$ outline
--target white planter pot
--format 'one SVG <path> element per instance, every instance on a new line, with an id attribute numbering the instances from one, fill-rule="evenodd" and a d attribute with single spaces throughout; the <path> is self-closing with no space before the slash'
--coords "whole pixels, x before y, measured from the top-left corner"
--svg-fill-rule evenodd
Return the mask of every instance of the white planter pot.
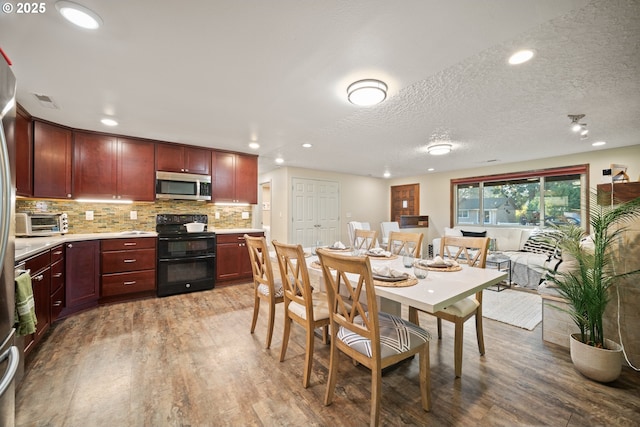
<path id="1" fill-rule="evenodd" d="M 600 382 L 610 382 L 615 380 L 620 376 L 622 365 L 622 347 L 617 343 L 605 338 L 607 349 L 598 348 L 582 343 L 579 339 L 579 334 L 571 334 L 570 339 L 570 348 L 571 360 L 578 371 L 587 378 Z"/>

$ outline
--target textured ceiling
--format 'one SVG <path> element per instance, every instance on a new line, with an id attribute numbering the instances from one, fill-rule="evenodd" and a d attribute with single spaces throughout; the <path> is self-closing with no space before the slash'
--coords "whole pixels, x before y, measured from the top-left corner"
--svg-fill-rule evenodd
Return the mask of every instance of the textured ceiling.
<path id="1" fill-rule="evenodd" d="M 320 2 L 294 0 L 188 1 L 77 0 L 103 17 L 104 27 L 94 32 L 76 29 L 63 20 L 48 1 L 45 15 L 0 14 L 0 45 L 12 60 L 19 87 L 18 100 L 33 116 L 78 128 L 247 152 L 250 140 L 258 140 L 261 173 L 275 168 L 274 158 L 282 155 L 285 165 L 382 177 L 385 170 L 395 177 L 424 174 L 430 166 L 439 171 L 476 167 L 492 162 L 506 163 L 600 149 L 590 143 L 605 139 L 605 149 L 640 144 L 640 2 L 629 0 L 548 0 L 526 1 L 500 0 L 407 0 L 392 2 L 385 0 L 324 0 Z M 361 78 L 379 78 L 389 85 L 389 97 L 376 107 L 358 108 L 346 102 L 346 86 Z M 586 141 L 568 132 L 568 114 L 583 113 L 590 132 Z M 506 58 L 522 46 L 536 50 L 534 60 L 519 66 L 507 66 Z M 441 140 L 452 141 L 453 153 L 436 158 L 425 153 L 426 144 Z M 32 93 L 51 96 L 59 109 L 41 108 Z M 98 121 L 108 113 L 121 123 L 117 128 L 107 128 Z M 300 147 L 305 141 L 314 145 L 310 150 Z"/>

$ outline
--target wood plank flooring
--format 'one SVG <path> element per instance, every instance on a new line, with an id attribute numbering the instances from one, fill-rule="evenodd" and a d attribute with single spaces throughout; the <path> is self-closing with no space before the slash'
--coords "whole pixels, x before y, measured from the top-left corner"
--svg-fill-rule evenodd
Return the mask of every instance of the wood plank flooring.
<path id="1" fill-rule="evenodd" d="M 271 350 L 264 349 L 267 310 L 262 308 L 255 334 L 249 334 L 253 303 L 251 284 L 241 284 L 202 292 L 105 306 L 56 322 L 30 358 L 16 397 L 16 426 L 363 426 L 369 423 L 370 373 L 342 356 L 334 403 L 326 408 L 322 403 L 325 391 L 329 349 L 317 336 L 310 388 L 302 388 L 304 333 L 294 324 L 285 362 L 278 362 L 282 331 L 282 310 L 280 305 Z M 640 374 L 625 366 L 620 379 L 606 386 L 585 379 L 573 368 L 567 349 L 541 341 L 541 325 L 531 332 L 484 318 L 486 356 L 479 357 L 472 320 L 466 325 L 463 377 L 455 380 L 453 369 L 453 325 L 443 322 L 443 340 L 436 339 L 435 319 L 422 313 L 421 322 L 434 335 L 430 349 L 433 402 L 431 413 L 420 408 L 417 359 L 402 365 L 383 376 L 381 425 L 488 426 L 536 425 L 559 426 L 636 426 L 640 417 Z"/>

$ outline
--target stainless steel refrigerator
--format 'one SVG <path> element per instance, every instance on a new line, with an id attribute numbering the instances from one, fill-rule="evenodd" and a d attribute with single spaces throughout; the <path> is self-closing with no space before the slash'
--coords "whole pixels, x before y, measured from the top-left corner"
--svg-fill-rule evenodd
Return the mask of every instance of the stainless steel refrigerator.
<path id="1" fill-rule="evenodd" d="M 19 363 L 20 353 L 15 344 L 14 312 L 15 308 L 15 288 L 14 279 L 15 248 L 14 244 L 15 172 L 11 165 L 15 163 L 15 150 L 14 135 L 16 110 L 15 105 L 16 81 L 4 54 L 0 48 L 0 185 L 1 189 L 0 212 L 0 362 L 0 426 L 13 427 L 15 423 L 15 375 Z"/>

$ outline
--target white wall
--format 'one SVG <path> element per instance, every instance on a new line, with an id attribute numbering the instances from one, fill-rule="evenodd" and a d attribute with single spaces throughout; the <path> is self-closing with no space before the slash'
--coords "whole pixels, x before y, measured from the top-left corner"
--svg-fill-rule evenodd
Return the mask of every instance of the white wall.
<path id="1" fill-rule="evenodd" d="M 291 190 L 291 178 L 296 177 L 300 178 L 332 180 L 340 183 L 341 198 L 342 242 L 348 242 L 348 235 L 346 225 L 350 220 L 370 222 L 373 229 L 380 230 L 380 222 L 389 220 L 390 206 L 390 186 L 415 183 L 420 183 L 420 206 L 419 215 L 429 215 L 429 228 L 419 230 L 425 232 L 425 243 L 430 243 L 433 239 L 442 235 L 444 227 L 450 226 L 450 211 L 451 207 L 450 186 L 451 179 L 548 168 L 584 164 L 590 164 L 590 187 L 595 188 L 597 184 L 607 182 L 602 175 L 602 170 L 609 168 L 612 163 L 628 165 L 627 172 L 632 182 L 640 180 L 640 145 L 616 149 L 591 151 L 576 155 L 556 157 L 508 164 L 492 164 L 491 166 L 393 179 L 382 179 L 296 168 L 282 168 L 260 175 L 259 182 L 271 181 L 272 210 L 271 215 L 272 224 L 271 233 L 274 240 L 288 241 L 291 216 L 290 196 Z"/>

